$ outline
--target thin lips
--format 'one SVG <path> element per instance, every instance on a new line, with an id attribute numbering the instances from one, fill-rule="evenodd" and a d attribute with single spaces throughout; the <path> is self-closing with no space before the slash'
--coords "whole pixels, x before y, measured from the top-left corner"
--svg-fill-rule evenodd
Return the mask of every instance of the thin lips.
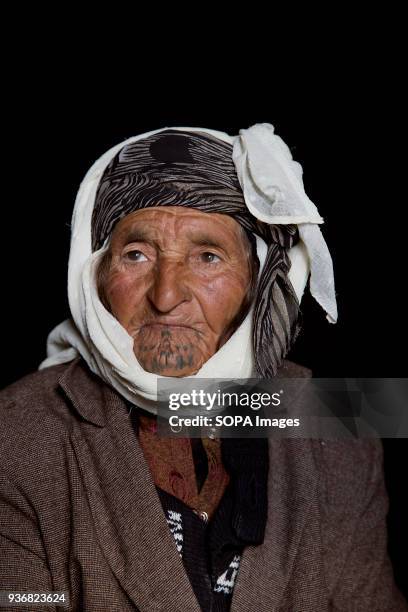
<path id="1" fill-rule="evenodd" d="M 175 327 L 180 327 L 184 328 L 193 329 L 191 326 L 180 323 L 174 322 L 165 322 L 161 321 L 159 322 L 154 322 L 148 323 L 143 325 L 143 327 L 155 326 L 159 326 L 170 327 L 168 326 Z"/>

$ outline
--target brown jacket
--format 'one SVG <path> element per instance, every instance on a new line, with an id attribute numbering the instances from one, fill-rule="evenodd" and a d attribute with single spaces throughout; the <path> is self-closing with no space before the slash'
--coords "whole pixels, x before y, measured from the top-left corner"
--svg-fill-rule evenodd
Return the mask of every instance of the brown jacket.
<path id="1" fill-rule="evenodd" d="M 199 612 L 200 609 L 179 556 L 146 463 L 121 396 L 91 373 L 81 358 L 34 373 L 1 391 L 0 417 L 0 589 L 37 591 L 68 591 L 71 599 L 69 610 L 107 612 L 139 610 L 145 612 Z M 383 481 L 381 443 L 377 441 L 326 441 L 296 439 L 270 441 L 270 472 L 268 490 L 268 519 L 264 544 L 245 548 L 234 589 L 231 612 L 256 612 L 407 611 L 408 607 L 394 586 L 392 569 L 386 554 L 386 518 L 388 503 Z M 280 376 L 308 376 L 307 370 L 286 361 L 280 371 Z"/>

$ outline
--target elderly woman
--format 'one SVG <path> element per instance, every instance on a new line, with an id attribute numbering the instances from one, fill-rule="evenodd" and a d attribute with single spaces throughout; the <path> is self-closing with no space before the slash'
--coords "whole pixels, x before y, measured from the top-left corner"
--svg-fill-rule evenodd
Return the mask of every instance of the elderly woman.
<path id="1" fill-rule="evenodd" d="M 69 268 L 68 291 L 72 318 L 55 328 L 48 339 L 48 357 L 37 371 L 4 390 L 1 397 L 0 590 L 54 595 L 40 609 L 55 609 L 64 602 L 69 610 L 105 611 L 243 611 L 406 610 L 396 589 L 386 551 L 387 500 L 382 476 L 381 445 L 372 441 L 345 441 L 191 438 L 159 437 L 156 428 L 158 378 L 310 377 L 310 371 L 284 359 L 300 329 L 299 304 L 310 271 L 310 290 L 334 323 L 337 316 L 331 260 L 319 228 L 322 218 L 304 192 L 300 167 L 269 124 L 256 124 L 235 138 L 212 130 L 193 128 L 162 129 L 132 138 L 107 152 L 93 165 L 81 185 L 74 210 Z"/>

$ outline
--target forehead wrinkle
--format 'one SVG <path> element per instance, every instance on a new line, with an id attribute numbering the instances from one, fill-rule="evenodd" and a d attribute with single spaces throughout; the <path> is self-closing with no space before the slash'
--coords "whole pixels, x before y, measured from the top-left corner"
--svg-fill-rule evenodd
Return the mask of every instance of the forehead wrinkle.
<path id="1" fill-rule="evenodd" d="M 192 223 L 185 229 L 185 236 L 192 243 L 199 246 L 212 246 L 221 248 L 225 250 L 228 247 L 234 246 L 241 241 L 241 234 L 239 231 L 239 224 L 230 217 L 228 221 L 222 217 L 209 217 L 205 218 L 201 217 L 194 218 Z M 179 219 L 182 227 L 179 229 L 183 229 L 183 224 L 182 219 Z"/>
<path id="2" fill-rule="evenodd" d="M 169 228 L 183 232 L 185 224 L 188 228 L 190 234 L 193 232 L 201 234 L 198 239 L 210 242 L 219 239 L 219 232 L 227 233 L 230 237 L 237 238 L 239 228 L 239 224 L 231 217 L 214 213 L 203 213 L 202 211 L 188 210 L 178 208 L 181 214 L 177 214 L 173 211 L 166 211 L 154 209 L 149 209 L 150 214 L 144 215 L 135 215 L 128 227 L 122 222 L 122 227 L 118 228 L 120 233 L 126 235 L 126 238 L 133 238 L 135 242 L 138 241 L 150 240 L 157 231 L 167 234 Z M 137 213 L 146 213 L 148 210 L 144 210 Z"/>

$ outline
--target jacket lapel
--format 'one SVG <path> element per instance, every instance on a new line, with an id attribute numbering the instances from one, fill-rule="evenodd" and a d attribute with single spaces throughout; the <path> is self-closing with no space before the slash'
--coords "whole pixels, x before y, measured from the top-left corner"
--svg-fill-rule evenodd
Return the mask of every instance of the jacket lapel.
<path id="1" fill-rule="evenodd" d="M 299 553 L 301 539 L 307 524 L 307 536 L 317 543 L 307 548 L 310 552 L 317 546 L 320 538 L 318 521 L 314 520 L 312 507 L 317 495 L 317 472 L 310 441 L 301 439 L 285 439 L 281 440 L 269 438 L 268 515 L 264 543 L 258 546 L 247 546 L 243 553 L 233 593 L 231 612 L 240 612 L 251 609 L 255 601 L 257 612 L 268 612 L 279 609 L 281 604 L 286 604 L 285 590 L 293 574 L 296 557 Z M 312 371 L 285 360 L 275 376 L 279 378 L 297 378 L 297 384 L 301 385 L 300 378 L 309 379 Z M 303 601 L 301 609 L 306 609 L 307 602 Z M 310 609 L 314 609 L 312 603 Z"/>
<path id="2" fill-rule="evenodd" d="M 238 612 L 251 609 L 256 601 L 256 611 L 263 612 L 278 609 L 284 597 L 286 587 L 290 581 L 303 532 L 307 523 L 309 530 L 315 521 L 307 522 L 310 517 L 312 502 L 316 494 L 316 471 L 310 446 L 307 440 L 277 440 L 269 439 L 270 472 L 268 486 L 268 520 L 263 544 L 258 546 L 248 546 L 243 553 L 233 593 L 231 612 Z M 316 534 L 308 533 L 308 537 L 319 539 L 318 528 Z"/>
<path id="3" fill-rule="evenodd" d="M 131 425 L 126 406 L 120 396 L 106 385 L 102 384 L 76 359 L 60 380 L 60 385 L 76 409 L 87 422 L 79 424 L 72 433 L 72 441 L 80 468 L 100 545 L 110 567 L 124 590 L 137 607 L 147 612 L 167 609 L 176 612 L 200 612 L 200 607 L 192 589 L 163 512 L 161 504 L 142 451 Z"/>

